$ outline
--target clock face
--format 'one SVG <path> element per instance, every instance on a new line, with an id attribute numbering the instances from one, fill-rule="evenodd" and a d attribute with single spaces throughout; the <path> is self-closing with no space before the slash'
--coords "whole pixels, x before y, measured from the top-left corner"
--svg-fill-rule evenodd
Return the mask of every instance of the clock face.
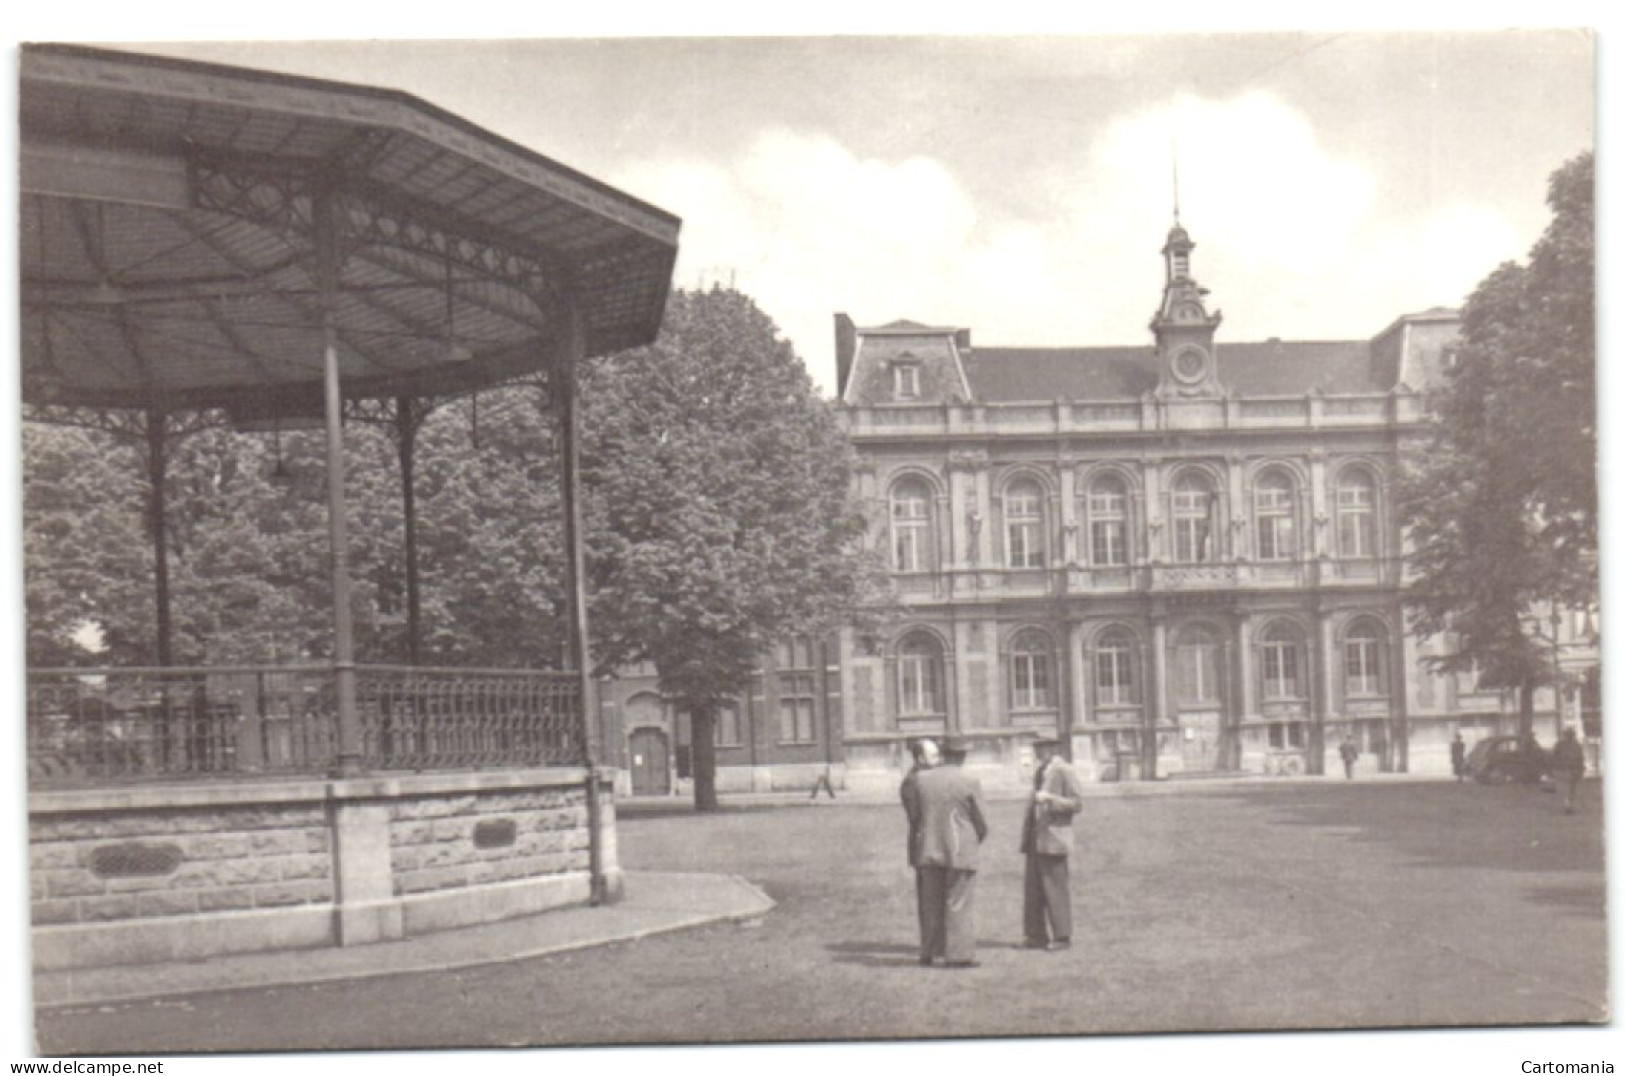
<path id="1" fill-rule="evenodd" d="M 1201 380 L 1208 371 L 1208 355 L 1202 348 L 1192 345 L 1181 349 L 1173 356 L 1172 369 L 1176 379 L 1188 384 Z"/>
<path id="2" fill-rule="evenodd" d="M 1195 322 L 1202 319 L 1202 309 L 1197 303 L 1183 303 L 1176 308 L 1175 315 L 1176 320 L 1183 322 Z"/>

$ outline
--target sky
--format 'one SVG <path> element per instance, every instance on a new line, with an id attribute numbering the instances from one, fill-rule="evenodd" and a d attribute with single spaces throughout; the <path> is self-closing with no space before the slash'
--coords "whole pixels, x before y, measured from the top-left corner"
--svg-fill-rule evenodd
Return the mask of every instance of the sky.
<path id="1" fill-rule="evenodd" d="M 1402 314 L 1459 302 L 1502 259 L 1523 259 L 1546 223 L 1545 181 L 1553 169 L 1597 140 L 1592 36 L 1551 27 L 1611 27 L 1614 16 L 1602 3 L 1479 1 L 1468 16 L 1390 0 L 1318 7 L 1184 0 L 1069 12 L 1053 0 L 954 6 L 839 0 L 787 10 L 733 3 L 339 5 L 323 0 L 247 5 L 156 0 L 141 4 L 60 0 L 22 5 L 8 16 L 11 40 L 96 42 L 401 89 L 682 217 L 679 286 L 733 282 L 776 320 L 825 392 L 833 390 L 833 314 L 870 326 L 902 318 L 967 328 L 981 345 L 1075 346 L 1142 343 L 1162 285 L 1159 250 L 1173 218 L 1176 155 L 1181 219 L 1197 243 L 1193 268 L 1225 316 L 1219 340 L 1370 338 Z M 1173 1037 L 1059 1044 L 1041 1057 L 1121 1071 L 1303 1071 L 1520 1071 L 1523 1061 L 1618 1061 L 1620 1038 L 1611 1032 L 1488 1032 L 1418 1035 Z M 826 1071 L 852 1062 L 896 1065 L 898 1054 L 837 1047 L 799 1053 L 754 1049 L 665 1052 L 661 1071 Z M 0 1023 L 0 1042 L 17 1058 L 28 1052 L 26 966 L 18 960 Z M 549 1052 L 547 1064 L 585 1071 L 648 1069 L 623 1051 Z M 7 826 L 11 922 L 24 934 L 26 865 L 19 826 Z M 21 609 L 19 541 L 6 528 L 0 605 Z M 0 467 L 17 499 L 15 403 L 0 411 Z M 394 1056 L 390 1067 L 429 1072 L 469 1055 Z M 533 1069 L 536 1055 L 486 1051 L 477 1063 Z M 985 1044 L 974 1064 L 1009 1059 L 1018 1044 Z M 20 670 L 20 630 L 4 623 L 4 651 Z M 359 1058 L 305 1058 L 299 1063 L 335 1073 Z M 14 116 L 14 57 L 3 108 Z M 15 289 L 15 260 L 5 260 L 0 281 Z M 1604 91 L 1612 51 L 1601 37 Z M 19 772 L 13 818 L 24 815 Z M 219 1060 L 174 1063 L 179 1073 Z M 1605 465 L 1614 440 L 1603 423 Z"/>
<path id="2" fill-rule="evenodd" d="M 732 284 L 753 297 L 791 341 L 824 392 L 834 391 L 833 314 L 846 311 L 862 326 L 902 319 L 971 328 L 976 343 L 1069 346 L 1144 343 L 1163 279 L 1159 251 L 1176 209 L 1195 241 L 1194 270 L 1226 317 L 1220 340 L 1371 338 L 1402 314 L 1457 304 L 1501 260 L 1523 258 L 1546 223 L 1545 180 L 1556 166 L 1594 144 L 1594 37 L 1583 31 L 1325 32 L 1222 34 L 733 37 L 164 43 L 138 46 L 169 54 L 401 89 L 682 217 L 677 285 Z"/>

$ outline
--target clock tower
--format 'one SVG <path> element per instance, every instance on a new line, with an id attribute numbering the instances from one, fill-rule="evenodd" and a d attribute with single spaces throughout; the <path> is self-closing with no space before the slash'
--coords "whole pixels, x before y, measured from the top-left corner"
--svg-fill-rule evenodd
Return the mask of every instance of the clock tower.
<path id="1" fill-rule="evenodd" d="M 1161 303 L 1149 326 L 1155 337 L 1159 375 L 1157 391 L 1158 395 L 1199 396 L 1217 396 L 1223 391 L 1218 381 L 1214 335 L 1222 319 L 1222 312 L 1207 313 L 1204 300 L 1209 291 L 1197 285 L 1191 273 L 1190 254 L 1196 245 L 1179 223 L 1176 211 L 1174 225 L 1161 252 L 1165 262 L 1165 285 Z"/>

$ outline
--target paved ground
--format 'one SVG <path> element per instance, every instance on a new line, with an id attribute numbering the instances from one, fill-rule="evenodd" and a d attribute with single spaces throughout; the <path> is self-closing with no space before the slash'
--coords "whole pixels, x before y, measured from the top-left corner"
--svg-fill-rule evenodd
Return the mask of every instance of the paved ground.
<path id="1" fill-rule="evenodd" d="M 417 975 L 549 955 L 598 946 L 611 941 L 633 941 L 695 926 L 760 918 L 772 909 L 772 902 L 757 888 L 736 877 L 717 872 L 631 872 L 625 879 L 625 898 L 603 907 L 569 906 L 541 915 L 431 933 L 385 943 L 360 946 L 250 953 L 158 966 L 131 965 L 100 968 L 41 971 L 32 976 L 32 992 L 36 1006 L 56 1007 L 184 996 L 243 989 L 330 983 L 383 976 Z"/>
<path id="2" fill-rule="evenodd" d="M 1146 1032 L 1175 1030 L 1439 1026 L 1595 1022 L 1608 1015 L 1602 826 L 1594 785 L 1589 810 L 1572 818 L 1558 813 L 1553 796 L 1522 787 L 1319 781 L 1289 785 L 1192 787 L 1167 795 L 1091 796 L 1082 819 L 1074 902 L 1083 926 L 1070 953 L 1044 954 L 1020 950 L 1020 858 L 1014 850 L 1020 804 L 994 804 L 989 866 L 979 883 L 981 967 L 965 971 L 925 970 L 915 964 L 911 877 L 902 863 L 902 817 L 896 806 L 841 803 L 736 809 L 705 816 L 668 812 L 622 815 L 621 860 L 629 870 L 734 873 L 762 887 L 778 906 L 755 924 L 716 925 L 591 949 L 460 970 L 41 1011 L 36 1029 L 43 1052 L 118 1053 L 546 1044 L 713 1042 Z"/>

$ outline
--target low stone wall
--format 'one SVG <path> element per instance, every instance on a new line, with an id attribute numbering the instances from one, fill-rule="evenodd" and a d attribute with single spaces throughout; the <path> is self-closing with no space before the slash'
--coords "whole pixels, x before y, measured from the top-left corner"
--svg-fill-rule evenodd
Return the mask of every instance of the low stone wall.
<path id="1" fill-rule="evenodd" d="M 101 814 L 70 812 L 39 814 L 31 824 L 32 915 L 35 925 L 87 923 L 198 913 L 272 908 L 334 900 L 334 888 L 328 827 L 323 805 L 293 804 L 221 805 L 212 810 L 168 808 Z"/>
<path id="2" fill-rule="evenodd" d="M 389 826 L 394 891 L 399 896 L 588 869 L 587 797 L 581 788 L 471 793 L 391 802 Z"/>
<path id="3" fill-rule="evenodd" d="M 586 771 L 575 769 L 537 770 L 278 782 L 248 782 L 40 792 L 29 797 L 31 889 L 34 963 L 42 969 L 203 958 L 220 953 L 368 942 L 523 915 L 591 898 Z M 600 864 L 606 897 L 618 896 L 621 880 L 614 839 L 613 772 L 599 773 Z"/>

